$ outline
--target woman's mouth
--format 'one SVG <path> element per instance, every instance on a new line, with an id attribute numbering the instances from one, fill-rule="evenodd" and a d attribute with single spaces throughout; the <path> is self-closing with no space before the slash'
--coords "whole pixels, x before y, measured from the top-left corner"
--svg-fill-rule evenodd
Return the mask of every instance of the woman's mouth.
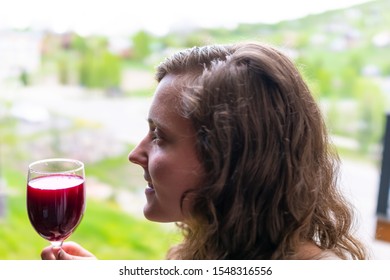
<path id="1" fill-rule="evenodd" d="M 152 183 L 148 182 L 148 183 L 145 189 L 145 194 L 147 195 L 151 195 L 155 193 L 155 191 L 154 187 Z"/>
<path id="2" fill-rule="evenodd" d="M 145 172 L 144 174 L 144 178 L 147 183 L 147 188 L 150 189 L 154 189 L 154 187 L 152 183 L 151 179 L 148 173 Z"/>

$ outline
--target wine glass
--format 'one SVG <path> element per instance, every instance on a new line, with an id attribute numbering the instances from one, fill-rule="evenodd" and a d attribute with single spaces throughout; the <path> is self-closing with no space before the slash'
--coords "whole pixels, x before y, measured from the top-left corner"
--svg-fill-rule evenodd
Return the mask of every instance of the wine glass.
<path id="1" fill-rule="evenodd" d="M 28 168 L 27 187 L 27 208 L 29 220 L 34 228 L 41 237 L 51 242 L 53 248 L 58 248 L 62 246 L 63 241 L 71 235 L 79 224 L 83 216 L 85 209 L 85 201 L 86 193 L 84 184 L 85 178 L 84 164 L 78 160 L 58 158 L 44 159 L 31 163 Z"/>

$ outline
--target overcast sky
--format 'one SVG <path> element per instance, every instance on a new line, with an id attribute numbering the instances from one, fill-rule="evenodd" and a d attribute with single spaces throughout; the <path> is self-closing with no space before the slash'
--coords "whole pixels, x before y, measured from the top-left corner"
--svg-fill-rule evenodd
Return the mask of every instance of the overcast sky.
<path id="1" fill-rule="evenodd" d="M 180 27 L 184 28 L 196 26 L 207 27 L 232 27 L 239 23 L 273 23 L 281 20 L 301 17 L 306 15 L 366 2 L 371 0 L 234 0 L 149 0 L 60 0 L 0 0 L 0 29 L 9 28 L 46 28 L 59 32 L 73 30 L 83 35 L 94 33 L 121 35 L 129 34 L 140 29 L 144 29 L 159 35 L 166 33 L 173 27 Z"/>

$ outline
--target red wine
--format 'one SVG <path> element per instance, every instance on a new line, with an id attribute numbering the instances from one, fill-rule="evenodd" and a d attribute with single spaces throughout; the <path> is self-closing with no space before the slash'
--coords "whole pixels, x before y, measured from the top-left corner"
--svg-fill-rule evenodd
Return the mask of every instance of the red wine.
<path id="1" fill-rule="evenodd" d="M 52 175 L 48 176 L 38 177 L 30 181 L 27 186 L 27 205 L 28 215 L 31 223 L 37 232 L 44 238 L 50 241 L 58 241 L 65 240 L 75 229 L 82 219 L 85 207 L 85 197 L 84 178 L 74 175 Z"/>

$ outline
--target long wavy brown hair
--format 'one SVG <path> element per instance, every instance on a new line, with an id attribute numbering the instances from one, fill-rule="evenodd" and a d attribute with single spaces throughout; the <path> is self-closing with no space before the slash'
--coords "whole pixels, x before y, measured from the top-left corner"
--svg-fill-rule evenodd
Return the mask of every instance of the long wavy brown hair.
<path id="1" fill-rule="evenodd" d="M 321 113 L 308 87 L 292 61 L 276 48 L 258 43 L 242 43 L 238 44 L 196 47 L 179 52 L 164 61 L 157 69 L 156 77 L 159 82 L 167 74 L 176 75 L 182 84 L 180 113 L 191 121 L 197 132 L 197 152 L 206 172 L 204 184 L 191 192 L 193 203 L 191 218 L 179 224 L 184 233 L 184 241 L 169 254 L 167 258 L 194 259 L 294 259 L 301 245 L 307 242 L 314 242 L 321 249 L 330 250 L 343 259 L 366 259 L 365 247 L 353 236 L 353 211 L 337 186 L 339 158 L 331 145 Z"/>

